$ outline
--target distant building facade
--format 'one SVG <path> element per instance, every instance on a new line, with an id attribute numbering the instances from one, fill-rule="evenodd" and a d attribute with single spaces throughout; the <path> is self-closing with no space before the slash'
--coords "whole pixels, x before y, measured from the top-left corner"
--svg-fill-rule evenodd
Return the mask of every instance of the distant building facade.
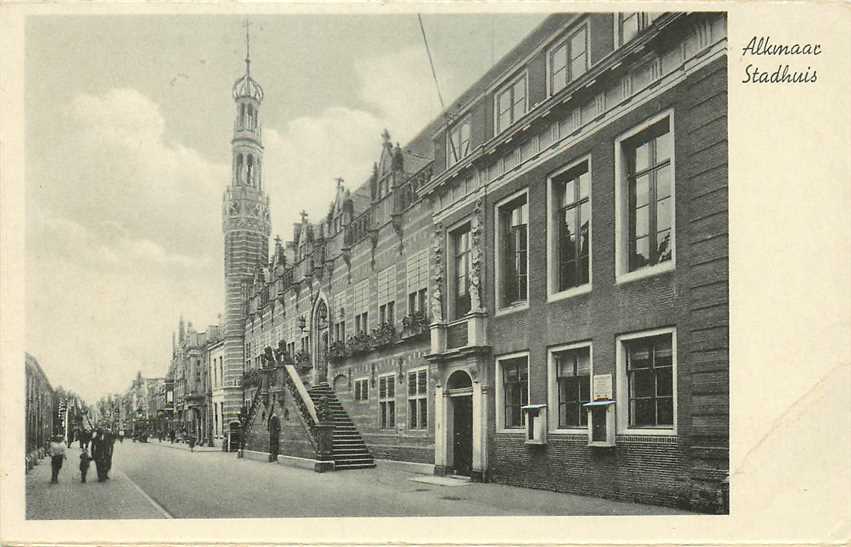
<path id="1" fill-rule="evenodd" d="M 25 357 L 25 447 L 27 470 L 33 465 L 37 464 L 41 456 L 45 454 L 52 435 L 55 434 L 54 423 L 56 416 L 54 404 L 55 402 L 54 391 L 46 375 L 35 357 L 26 352 Z"/>

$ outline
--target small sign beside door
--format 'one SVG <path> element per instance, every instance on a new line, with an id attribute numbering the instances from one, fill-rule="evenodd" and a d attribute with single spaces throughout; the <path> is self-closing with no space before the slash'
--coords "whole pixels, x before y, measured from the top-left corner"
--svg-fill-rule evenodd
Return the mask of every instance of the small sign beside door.
<path id="1" fill-rule="evenodd" d="M 593 400 L 611 400 L 613 395 L 612 382 L 612 374 L 605 374 L 601 375 L 593 375 Z"/>

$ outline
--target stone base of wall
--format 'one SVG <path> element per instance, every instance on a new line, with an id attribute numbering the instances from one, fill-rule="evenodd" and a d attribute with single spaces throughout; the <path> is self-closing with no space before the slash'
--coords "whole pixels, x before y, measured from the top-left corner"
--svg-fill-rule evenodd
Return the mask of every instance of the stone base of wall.
<path id="1" fill-rule="evenodd" d="M 588 448 L 586 435 L 550 436 L 547 446 L 525 446 L 522 436 L 497 434 L 493 439 L 489 470 L 487 480 L 514 486 L 547 490 L 624 501 L 673 507 L 709 513 L 726 513 L 728 509 L 725 484 L 721 482 L 703 481 L 700 485 L 692 479 L 689 459 L 685 448 L 676 437 L 618 438 L 617 445 L 611 448 Z"/>
<path id="2" fill-rule="evenodd" d="M 368 437 L 364 436 L 364 440 L 369 450 L 375 459 L 392 460 L 415 463 L 430 464 L 434 464 L 434 446 L 407 446 L 401 445 L 397 446 L 382 444 L 373 444 Z"/>

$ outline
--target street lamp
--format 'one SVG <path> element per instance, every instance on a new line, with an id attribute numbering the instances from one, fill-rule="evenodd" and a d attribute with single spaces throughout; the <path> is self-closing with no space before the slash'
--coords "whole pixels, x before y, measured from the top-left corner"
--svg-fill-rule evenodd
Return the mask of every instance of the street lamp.
<path id="1" fill-rule="evenodd" d="M 298 320 L 298 326 L 300 330 L 303 334 L 306 328 L 306 320 L 304 316 L 305 315 L 301 315 Z"/>

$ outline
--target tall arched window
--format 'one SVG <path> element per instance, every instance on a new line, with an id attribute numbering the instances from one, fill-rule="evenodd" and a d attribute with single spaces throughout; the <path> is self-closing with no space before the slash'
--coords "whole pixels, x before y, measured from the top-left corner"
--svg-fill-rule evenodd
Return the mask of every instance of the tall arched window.
<path id="1" fill-rule="evenodd" d="M 254 163 L 252 155 L 247 155 L 247 178 L 246 183 L 251 186 L 254 186 Z"/>
<path id="2" fill-rule="evenodd" d="M 254 129 L 256 125 L 255 122 L 254 113 L 254 109 L 253 105 L 249 104 L 248 107 L 248 128 L 250 129 Z"/>
<path id="3" fill-rule="evenodd" d="M 238 184 L 242 184 L 244 182 L 243 175 L 243 155 L 238 153 L 236 164 L 236 180 Z"/>
<path id="4" fill-rule="evenodd" d="M 262 174 L 261 161 L 258 157 L 256 164 L 256 169 L 257 173 L 256 175 L 257 181 L 257 185 L 258 189 L 262 191 Z"/>
<path id="5" fill-rule="evenodd" d="M 239 124 L 241 128 L 244 128 L 245 126 L 246 104 L 245 106 L 244 102 L 240 107 L 240 111 Z"/>

